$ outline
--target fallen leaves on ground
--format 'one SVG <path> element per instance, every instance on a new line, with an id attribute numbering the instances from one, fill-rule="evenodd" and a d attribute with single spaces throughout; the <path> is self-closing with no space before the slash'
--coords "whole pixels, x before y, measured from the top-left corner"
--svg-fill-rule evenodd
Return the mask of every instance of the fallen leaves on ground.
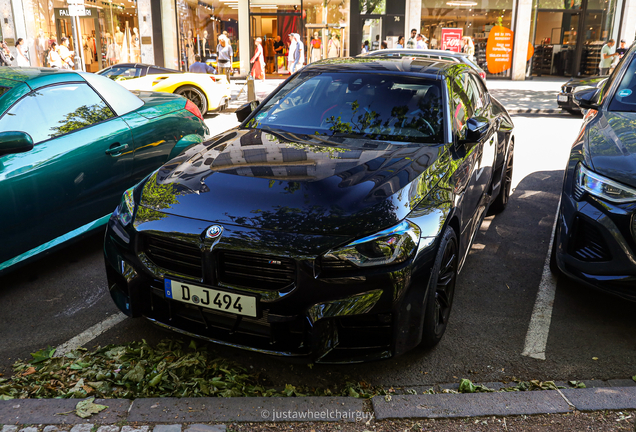
<path id="1" fill-rule="evenodd" d="M 11 379 L 0 379 L 0 400 L 24 398 L 85 398 L 89 396 L 101 398 L 180 397 L 214 396 L 223 397 L 262 396 L 349 396 L 367 399 L 378 394 L 383 394 L 383 390 L 363 382 L 348 382 L 342 387 L 321 389 L 297 387 L 290 384 L 277 386 L 270 385 L 257 373 L 250 372 L 241 366 L 226 359 L 217 357 L 207 351 L 205 346 L 199 347 L 193 340 L 186 350 L 179 341 L 165 340 L 153 347 L 143 341 L 120 345 L 110 345 L 90 351 L 82 348 L 72 351 L 61 357 L 53 357 L 55 350 L 50 347 L 32 354 L 31 362 L 19 361 L 13 365 L 14 373 Z"/>

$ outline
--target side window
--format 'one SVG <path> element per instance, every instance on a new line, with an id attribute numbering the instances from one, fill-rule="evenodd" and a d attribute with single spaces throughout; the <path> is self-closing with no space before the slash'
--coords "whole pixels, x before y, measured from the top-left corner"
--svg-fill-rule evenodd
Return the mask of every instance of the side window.
<path id="1" fill-rule="evenodd" d="M 116 81 L 123 80 L 140 77 L 142 70 L 141 68 L 133 67 L 125 66 L 127 67 L 113 67 L 102 74 L 111 79 Z"/>
<path id="2" fill-rule="evenodd" d="M 455 132 L 463 135 L 463 129 L 467 119 L 471 117 L 475 114 L 475 105 L 471 97 L 469 97 L 468 92 L 470 90 L 468 76 L 467 74 L 461 74 L 451 79 L 452 114 Z"/>
<path id="3" fill-rule="evenodd" d="M 104 102 L 87 84 L 79 83 L 66 84 L 47 87 L 30 92 L 9 109 L 0 119 L 0 130 L 8 130 L 27 132 L 36 144 L 92 125 L 109 119 L 115 115 Z"/>
<path id="4" fill-rule="evenodd" d="M 149 75 L 164 74 L 168 74 L 181 73 L 180 71 L 162 68 L 156 67 L 150 67 L 147 73 Z"/>

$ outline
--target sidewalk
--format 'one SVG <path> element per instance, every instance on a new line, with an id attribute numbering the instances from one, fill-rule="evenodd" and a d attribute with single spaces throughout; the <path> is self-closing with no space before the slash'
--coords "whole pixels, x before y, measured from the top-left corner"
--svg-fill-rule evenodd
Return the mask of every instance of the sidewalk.
<path id="1" fill-rule="evenodd" d="M 526 113 L 535 114 L 559 114 L 564 112 L 558 107 L 556 99 L 562 85 L 570 79 L 566 77 L 533 77 L 533 80 L 515 81 L 499 79 L 493 79 L 487 80 L 487 86 L 491 94 L 507 108 L 510 114 L 522 114 Z"/>

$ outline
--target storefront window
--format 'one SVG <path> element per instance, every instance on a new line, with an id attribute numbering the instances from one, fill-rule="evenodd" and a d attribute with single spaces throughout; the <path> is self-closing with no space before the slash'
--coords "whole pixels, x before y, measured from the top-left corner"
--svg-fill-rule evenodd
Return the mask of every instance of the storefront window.
<path id="1" fill-rule="evenodd" d="M 306 63 L 310 63 L 327 58 L 345 57 L 349 56 L 349 37 L 348 33 L 350 4 L 349 0 L 341 2 L 325 2 L 321 0 L 305 0 L 303 4 L 306 14 L 304 43 L 308 47 Z"/>
<path id="2" fill-rule="evenodd" d="M 601 48 L 613 36 L 616 17 L 617 0 L 586 0 L 575 2 L 569 1 L 539 0 L 534 3 L 535 10 L 534 31 L 531 40 L 535 50 L 532 62 L 532 74 L 537 76 L 546 75 L 573 76 L 598 74 Z"/>
<path id="3" fill-rule="evenodd" d="M 52 42 L 56 42 L 59 46 L 62 42 L 62 38 L 67 38 L 69 43 L 68 48 L 79 56 L 72 59 L 73 69 L 94 72 L 113 64 L 142 61 L 142 34 L 139 25 L 137 0 L 120 0 L 116 3 L 110 1 L 86 0 L 85 5 L 85 14 L 76 18 L 70 16 L 67 2 L 63 0 L 28 0 L 23 3 L 30 61 L 32 66 L 49 66 L 48 57 Z M 147 34 L 152 29 L 147 29 Z"/>
<path id="4" fill-rule="evenodd" d="M 216 0 L 177 0 L 178 26 L 178 32 L 179 68 L 185 71 L 189 70 L 190 65 L 195 62 L 195 55 L 199 55 L 203 61 L 217 68 L 216 56 L 219 37 L 224 34 L 229 38 L 233 53 L 232 70 L 238 70 L 240 54 L 239 47 L 238 2 L 232 2 Z"/>
<path id="5" fill-rule="evenodd" d="M 434 49 L 442 49 L 461 50 L 469 37 L 474 45 L 474 61 L 490 75 L 508 76 L 510 67 L 501 65 L 511 63 L 511 25 L 513 0 L 502 0 L 495 3 L 498 7 L 492 8 L 493 3 L 486 0 L 436 0 L 422 2 L 422 20 L 421 25 L 422 33 L 428 40 L 428 47 Z M 490 40 L 491 50 L 487 50 Z M 444 42 L 449 39 L 448 43 Z"/>

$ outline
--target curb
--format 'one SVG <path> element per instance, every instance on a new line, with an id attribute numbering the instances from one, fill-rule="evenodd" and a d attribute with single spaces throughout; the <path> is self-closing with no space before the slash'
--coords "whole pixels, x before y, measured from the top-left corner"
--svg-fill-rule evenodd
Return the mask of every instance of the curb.
<path id="1" fill-rule="evenodd" d="M 0 401 L 0 424 L 10 425 L 31 424 L 67 425 L 84 424 L 88 421 L 97 424 L 111 424 L 125 422 L 163 423 L 222 422 L 288 422 L 311 421 L 347 421 L 399 419 L 443 418 L 554 414 L 566 413 L 574 411 L 636 410 L 636 386 L 513 392 L 376 396 L 370 401 L 348 397 L 198 398 L 152 398 L 131 400 L 119 399 L 101 399 L 94 402 L 107 405 L 107 409 L 89 419 L 83 419 L 74 414 L 60 415 L 74 410 L 78 399 L 24 399 Z"/>

